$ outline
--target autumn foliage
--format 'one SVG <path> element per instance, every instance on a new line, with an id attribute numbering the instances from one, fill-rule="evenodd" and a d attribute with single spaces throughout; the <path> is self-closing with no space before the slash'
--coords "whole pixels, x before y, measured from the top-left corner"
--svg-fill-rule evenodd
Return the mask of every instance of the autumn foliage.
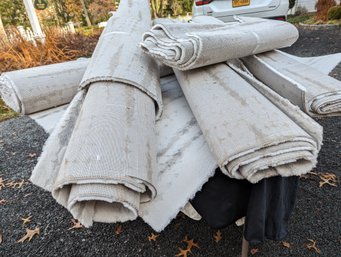
<path id="1" fill-rule="evenodd" d="M 62 33 L 55 28 L 51 28 L 46 31 L 45 43 L 41 43 L 38 39 L 34 45 L 31 41 L 27 41 L 16 32 L 15 39 L 10 42 L 0 42 L 0 72 L 20 69 L 49 64 L 62 62 L 76 59 L 80 57 L 90 57 L 95 47 L 99 37 L 100 31 L 95 32 L 93 35 L 88 36 L 78 33 L 74 34 L 68 33 Z"/>
<path id="2" fill-rule="evenodd" d="M 336 4 L 335 0 L 318 0 L 315 6 L 316 10 L 316 18 L 319 20 L 327 21 L 328 19 L 328 11 L 331 7 L 336 5 Z"/>

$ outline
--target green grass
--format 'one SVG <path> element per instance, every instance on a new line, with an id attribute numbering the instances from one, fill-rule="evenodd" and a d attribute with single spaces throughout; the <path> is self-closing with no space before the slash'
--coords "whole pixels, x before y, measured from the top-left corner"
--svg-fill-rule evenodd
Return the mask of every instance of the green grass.
<path id="1" fill-rule="evenodd" d="M 5 105 L 5 104 L 1 98 L 0 99 L 0 122 L 5 120 L 13 118 L 17 116 L 18 116 L 18 114 Z"/>
<path id="2" fill-rule="evenodd" d="M 341 19 L 337 20 L 333 20 L 325 21 L 317 20 L 314 13 L 306 13 L 308 14 L 294 15 L 289 15 L 287 19 L 287 21 L 293 24 L 297 24 L 301 23 L 309 25 L 317 25 L 326 24 L 341 25 Z"/>
<path id="3" fill-rule="evenodd" d="M 289 15 L 287 19 L 287 21 L 293 24 L 304 23 L 309 20 L 313 19 L 314 15 L 315 14 L 304 14 L 300 15 Z"/>

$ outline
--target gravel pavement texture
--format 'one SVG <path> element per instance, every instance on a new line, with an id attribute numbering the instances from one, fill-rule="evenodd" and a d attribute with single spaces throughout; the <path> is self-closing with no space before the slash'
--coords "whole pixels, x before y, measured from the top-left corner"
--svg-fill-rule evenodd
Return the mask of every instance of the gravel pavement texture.
<path id="1" fill-rule="evenodd" d="M 48 136 L 40 126 L 26 116 L 22 116 L 0 123 L 0 256 L 45 256 L 143 256 L 147 257 L 158 256 L 175 256 L 179 251 L 179 247 L 185 248 L 186 244 L 182 240 L 187 236 L 199 244 L 200 248 L 193 248 L 191 256 L 239 256 L 242 236 L 242 228 L 232 225 L 221 231 L 223 237 L 217 244 L 214 240 L 214 236 L 217 231 L 210 228 L 203 221 L 197 222 L 180 215 L 157 237 L 156 241 L 149 241 L 148 236 L 154 231 L 141 220 L 121 224 L 122 232 L 117 234 L 119 224 L 95 224 L 92 228 L 69 229 L 72 225 L 71 216 L 66 210 L 55 202 L 50 194 L 31 184 L 28 179 L 40 153 L 44 143 Z M 301 179 L 298 194 L 296 207 L 290 221 L 290 231 L 288 237 L 282 242 L 267 241 L 263 244 L 252 246 L 253 256 L 265 256 L 269 257 L 282 256 L 308 256 L 337 257 L 341 256 L 341 227 L 340 216 L 341 204 L 340 183 L 336 187 L 327 185 L 319 187 L 319 176 L 311 175 Z M 296 44 L 285 51 L 300 56 L 314 56 L 332 53 L 341 52 L 341 27 L 336 27 L 318 29 L 300 28 L 300 38 Z M 333 172 L 340 180 L 341 170 L 341 118 L 318 119 L 324 128 L 324 144 L 319 156 L 319 162 L 315 172 Z M 33 237 L 30 242 L 15 243 L 25 235 L 25 229 L 32 229 L 40 227 L 40 234 Z M 341 80 L 341 63 L 332 71 L 331 75 Z M 309 239 L 316 241 L 316 246 L 320 251 L 319 255 L 314 249 L 308 249 Z M 31 217 L 31 222 L 24 224 L 21 218 Z"/>

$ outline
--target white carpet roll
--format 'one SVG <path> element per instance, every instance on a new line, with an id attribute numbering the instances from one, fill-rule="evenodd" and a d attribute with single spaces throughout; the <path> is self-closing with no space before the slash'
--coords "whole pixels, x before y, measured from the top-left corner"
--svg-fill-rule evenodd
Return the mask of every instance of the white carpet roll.
<path id="1" fill-rule="evenodd" d="M 79 59 L 79 60 L 62 63 L 48 65 L 26 69 L 3 73 L 0 77 L 0 95 L 6 104 L 15 111 L 24 114 L 30 114 L 65 104 L 69 103 L 75 95 L 77 91 L 77 88 L 86 69 L 88 63 L 88 59 Z"/>
<path id="2" fill-rule="evenodd" d="M 243 62 L 247 67 L 258 79 L 262 81 L 273 90 L 299 107 L 310 115 L 319 117 L 328 116 L 337 116 L 341 115 L 341 82 L 317 70 L 294 59 L 289 56 L 278 51 L 273 51 L 257 55 L 243 58 Z"/>
<path id="3" fill-rule="evenodd" d="M 90 225 L 92 221 L 112 222 L 132 220 L 137 218 L 140 202 L 150 201 L 157 194 L 152 182 L 152 172 L 156 170 L 155 119 L 154 106 L 153 100 L 147 95 L 136 88 L 119 83 L 99 82 L 91 85 L 84 102 L 71 137 L 52 192 L 55 198 L 68 208 L 72 214 L 82 220 L 85 225 Z M 91 204 L 92 200 L 102 204 Z"/>
<path id="4" fill-rule="evenodd" d="M 103 32 L 88 65 L 79 88 L 85 94 L 83 103 L 78 114 L 74 116 L 61 128 L 57 128 L 58 136 L 69 135 L 62 143 L 51 148 L 46 147 L 32 175 L 32 181 L 44 188 L 51 191 L 54 198 L 71 212 L 74 218 L 78 219 L 86 226 L 91 226 L 94 221 L 103 222 L 121 222 L 137 218 L 140 204 L 152 200 L 156 195 L 156 191 L 153 185 L 152 176 L 156 171 L 156 146 L 155 125 L 156 115 L 160 116 L 162 110 L 161 91 L 159 81 L 159 68 L 155 61 L 144 54 L 138 46 L 139 40 L 145 30 L 150 29 L 151 19 L 148 0 L 127 0 L 121 2 L 119 9 L 109 20 L 106 28 Z M 49 157 L 50 153 L 59 152 L 61 157 L 56 160 Z M 42 178 L 40 182 L 37 174 L 54 179 Z M 48 171 L 41 169 L 46 166 L 51 167 Z"/>
<path id="5" fill-rule="evenodd" d="M 285 176 L 299 175 L 310 171 L 315 165 L 317 161 L 317 154 L 320 148 L 322 135 L 321 127 L 316 127 L 316 133 L 319 137 L 297 124 L 286 112 L 297 112 L 297 108 L 293 107 L 286 110 L 278 108 L 266 97 L 225 64 L 220 64 L 184 72 L 174 70 L 185 96 L 209 146 L 223 172 L 230 177 L 238 179 L 246 179 L 253 183 L 255 183 L 264 178 L 278 175 Z"/>
<path id="6" fill-rule="evenodd" d="M 141 43 L 141 47 L 146 53 L 167 65 L 180 70 L 187 70 L 218 63 L 231 59 L 242 57 L 271 50 L 290 46 L 298 39 L 298 32 L 296 27 L 289 23 L 281 21 L 257 18 L 241 17 L 236 20 L 238 21 L 225 24 L 212 22 L 209 18 L 207 24 L 204 19 L 200 20 L 200 24 L 192 23 L 173 23 L 161 20 L 150 31 L 145 33 Z"/>

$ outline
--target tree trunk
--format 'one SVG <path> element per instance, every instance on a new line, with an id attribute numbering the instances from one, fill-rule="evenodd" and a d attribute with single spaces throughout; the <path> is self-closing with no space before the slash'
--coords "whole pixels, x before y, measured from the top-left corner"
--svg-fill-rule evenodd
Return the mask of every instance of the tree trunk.
<path id="1" fill-rule="evenodd" d="M 91 20 L 90 20 L 87 8 L 85 4 L 84 0 L 80 0 L 80 1 L 82 5 L 86 21 L 87 25 L 88 26 L 92 26 Z"/>

